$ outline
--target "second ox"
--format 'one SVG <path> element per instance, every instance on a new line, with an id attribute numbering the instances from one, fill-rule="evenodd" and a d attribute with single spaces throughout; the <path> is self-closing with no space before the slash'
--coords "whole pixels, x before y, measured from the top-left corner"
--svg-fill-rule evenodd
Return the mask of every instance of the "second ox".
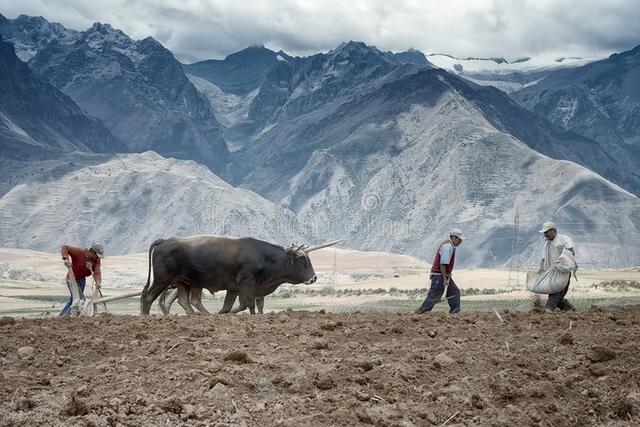
<path id="1" fill-rule="evenodd" d="M 237 295 L 240 300 L 240 307 L 249 309 L 255 315 L 255 299 L 270 294 L 282 283 L 302 283 L 311 284 L 317 280 L 308 252 L 338 243 L 338 242 L 312 247 L 292 246 L 287 248 L 252 238 L 241 238 L 237 239 L 213 236 L 199 236 L 190 238 L 159 239 L 152 243 L 149 249 L 149 275 L 141 296 L 141 314 L 149 314 L 151 305 L 160 294 L 170 287 L 178 288 L 180 305 L 190 314 L 195 312 L 191 308 L 188 289 L 197 289 L 200 293 L 203 288 L 214 290 L 227 290 L 227 295 L 221 313 L 229 313 Z M 151 269 L 153 269 L 153 280 L 151 283 Z"/>

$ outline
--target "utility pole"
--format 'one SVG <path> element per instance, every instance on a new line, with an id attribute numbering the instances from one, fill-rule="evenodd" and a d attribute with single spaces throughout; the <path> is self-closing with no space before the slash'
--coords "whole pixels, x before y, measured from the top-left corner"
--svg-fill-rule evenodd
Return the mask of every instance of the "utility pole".
<path id="1" fill-rule="evenodd" d="M 336 280 L 337 260 L 337 250 L 338 249 L 334 248 L 334 255 L 333 266 L 332 277 L 331 281 L 333 287 L 334 286 L 336 285 Z"/>
<path id="2" fill-rule="evenodd" d="M 509 263 L 508 286 L 511 287 L 512 285 L 512 277 L 515 273 L 515 287 L 519 289 L 520 287 L 520 271 L 519 264 L 516 259 L 519 255 L 519 210 L 520 209 L 516 208 L 514 219 L 514 238 L 512 244 L 512 250 L 511 257 Z"/>

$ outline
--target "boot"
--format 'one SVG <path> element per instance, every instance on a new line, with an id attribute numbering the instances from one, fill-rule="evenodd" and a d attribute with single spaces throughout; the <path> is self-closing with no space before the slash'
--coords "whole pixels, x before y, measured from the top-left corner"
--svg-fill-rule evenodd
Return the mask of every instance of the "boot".
<path id="1" fill-rule="evenodd" d="M 566 299 L 564 299 L 558 304 L 558 308 L 562 311 L 576 311 L 575 307 Z"/>

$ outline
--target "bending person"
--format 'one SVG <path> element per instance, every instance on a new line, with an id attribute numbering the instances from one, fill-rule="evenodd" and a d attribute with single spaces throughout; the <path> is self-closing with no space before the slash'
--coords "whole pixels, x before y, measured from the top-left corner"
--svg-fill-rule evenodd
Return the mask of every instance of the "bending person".
<path id="1" fill-rule="evenodd" d="M 66 278 L 66 282 L 71 296 L 58 316 L 65 317 L 75 314 L 73 310 L 79 307 L 73 307 L 74 301 L 74 292 L 71 280 L 75 279 L 75 283 L 77 284 L 78 296 L 81 300 L 84 299 L 84 290 L 86 283 L 86 278 L 93 274 L 97 287 L 100 288 L 101 284 L 101 276 L 100 263 L 104 255 L 103 247 L 98 244 L 94 244 L 88 249 L 69 246 L 65 245 L 61 246 L 61 255 L 65 266 L 70 270 Z"/>

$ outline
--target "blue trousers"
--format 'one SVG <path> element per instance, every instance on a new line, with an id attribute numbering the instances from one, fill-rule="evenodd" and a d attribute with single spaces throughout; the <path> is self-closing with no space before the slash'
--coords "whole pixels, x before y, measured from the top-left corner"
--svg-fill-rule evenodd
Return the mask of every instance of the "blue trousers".
<path id="1" fill-rule="evenodd" d="M 66 304 L 62 310 L 57 317 L 66 317 L 71 315 L 71 309 L 73 301 L 73 297 L 72 294 L 69 298 Z M 84 297 L 84 291 L 86 283 L 86 278 L 80 278 L 75 280 L 76 281 L 80 298 L 83 299 Z M 67 286 L 69 291 L 71 295 L 71 287 L 69 280 L 67 280 Z"/>
<path id="2" fill-rule="evenodd" d="M 417 311 L 419 313 L 427 312 L 432 310 L 436 303 L 440 301 L 444 292 L 444 280 L 442 275 L 431 275 L 430 278 L 431 284 L 425 299 Z M 460 291 L 454 281 L 450 278 L 446 296 L 450 309 L 450 313 L 455 313 L 460 312 Z"/>

